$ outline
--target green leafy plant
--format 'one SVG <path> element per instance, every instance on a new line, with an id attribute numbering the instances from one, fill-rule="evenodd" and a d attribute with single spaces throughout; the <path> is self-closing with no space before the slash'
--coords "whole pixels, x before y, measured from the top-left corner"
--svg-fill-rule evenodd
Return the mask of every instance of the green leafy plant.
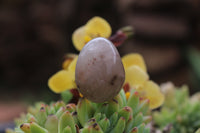
<path id="1" fill-rule="evenodd" d="M 167 125 L 171 124 L 171 133 L 194 133 L 199 127 L 200 129 L 200 101 L 200 94 L 198 93 L 197 93 L 190 97 L 189 94 L 188 88 L 187 86 L 183 86 L 180 88 L 176 88 L 170 83 L 163 85 L 162 89 L 165 95 L 165 101 L 160 111 L 157 111 L 153 113 L 153 119 L 155 123 L 160 129 L 164 129 Z"/>
<path id="2" fill-rule="evenodd" d="M 69 133 L 150 133 L 149 129 L 145 126 L 150 120 L 151 122 L 151 117 L 147 115 L 149 108 L 149 101 L 147 100 L 140 101 L 138 93 L 133 89 L 128 99 L 126 97 L 124 90 L 121 90 L 119 94 L 114 98 L 107 102 L 101 103 L 94 103 L 84 98 L 80 98 L 77 104 L 71 103 L 66 104 L 62 101 L 61 101 L 47 105 L 43 103 L 38 103 L 34 106 L 28 109 L 28 113 L 23 115 L 19 118 L 15 120 L 16 124 L 16 128 L 14 130 L 10 130 L 10 129 L 5 132 L 10 133 Z"/>

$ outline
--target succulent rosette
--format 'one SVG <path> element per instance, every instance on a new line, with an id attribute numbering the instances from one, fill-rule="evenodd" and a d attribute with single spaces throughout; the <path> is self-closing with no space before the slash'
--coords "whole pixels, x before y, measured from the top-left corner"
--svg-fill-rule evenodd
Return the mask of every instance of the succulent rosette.
<path id="1" fill-rule="evenodd" d="M 164 132 L 163 130 L 167 127 L 169 128 L 167 132 L 165 130 L 165 133 L 194 133 L 196 130 L 196 133 L 200 132 L 200 101 L 200 93 L 198 92 L 194 94 L 190 97 L 189 94 L 189 89 L 188 87 L 184 85 L 184 86 L 178 88 L 173 85 L 173 84 L 169 82 L 162 85 L 161 87 L 166 99 L 160 111 L 157 111 L 153 112 L 153 119 L 155 124 L 158 129 L 159 130 Z"/>
<path id="2" fill-rule="evenodd" d="M 72 38 L 73 43 L 76 49 L 80 51 L 80 55 L 72 54 L 67 54 L 62 66 L 62 69 L 49 78 L 48 85 L 51 90 L 56 93 L 60 93 L 64 102 L 58 102 L 48 105 L 40 103 L 29 109 L 27 114 L 16 120 L 16 130 L 8 130 L 7 133 L 77 133 L 148 133 L 151 131 L 145 126 L 152 119 L 149 115 L 150 110 L 160 107 L 164 101 L 164 95 L 161 93 L 159 85 L 149 79 L 149 77 L 143 57 L 139 54 L 133 53 L 126 55 L 121 58 L 116 48 L 116 47 L 121 45 L 132 33 L 132 28 L 128 27 L 120 29 L 117 33 L 112 36 L 111 35 L 112 30 L 108 22 L 104 19 L 100 17 L 94 17 L 88 21 L 85 25 L 79 28 L 73 33 Z M 74 97 L 77 102 L 73 102 Z"/>
<path id="3" fill-rule="evenodd" d="M 151 120 L 151 116 L 148 116 L 149 101 L 145 100 L 141 102 L 139 96 L 137 92 L 132 91 L 130 96 L 127 100 L 126 98 L 124 90 L 121 90 L 119 94 L 115 97 L 107 102 L 101 103 L 95 103 L 90 101 L 85 98 L 80 98 L 77 104 L 70 103 L 66 104 L 61 101 L 47 105 L 43 103 L 38 103 L 34 106 L 28 109 L 28 113 L 15 120 L 16 124 L 15 130 L 7 130 L 7 133 L 150 133 L 149 129 L 145 125 Z"/>

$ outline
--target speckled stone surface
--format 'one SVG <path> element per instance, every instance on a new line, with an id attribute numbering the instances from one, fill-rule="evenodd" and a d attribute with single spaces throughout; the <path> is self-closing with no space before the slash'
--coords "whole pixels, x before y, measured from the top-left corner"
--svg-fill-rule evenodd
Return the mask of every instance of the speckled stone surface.
<path id="1" fill-rule="evenodd" d="M 94 102 L 104 102 L 112 98 L 118 94 L 124 82 L 125 76 L 124 68 L 122 63 L 121 58 L 117 50 L 113 44 L 108 40 L 104 38 L 100 37 L 95 39 L 94 39 L 87 43 L 82 50 L 79 55 L 76 67 L 75 76 L 75 80 L 79 90 L 83 95 L 85 97 L 90 100 Z"/>

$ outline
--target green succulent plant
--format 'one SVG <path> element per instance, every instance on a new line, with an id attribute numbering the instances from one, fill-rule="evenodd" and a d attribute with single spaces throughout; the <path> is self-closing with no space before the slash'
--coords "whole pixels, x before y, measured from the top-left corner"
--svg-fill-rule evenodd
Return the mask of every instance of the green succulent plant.
<path id="1" fill-rule="evenodd" d="M 153 113 L 153 119 L 156 125 L 161 129 L 165 128 L 167 125 L 171 124 L 171 129 L 170 133 L 194 133 L 199 127 L 200 129 L 200 94 L 198 93 L 194 94 L 191 98 L 189 95 L 188 87 L 187 86 L 183 86 L 180 88 L 175 88 L 170 82 L 162 87 L 162 89 L 165 95 L 165 101 L 160 111 L 157 111 Z"/>
<path id="2" fill-rule="evenodd" d="M 141 101 L 137 93 L 136 93 L 133 88 L 131 94 L 127 100 L 124 90 L 122 89 L 116 97 L 112 99 L 107 102 L 101 103 L 94 103 L 90 101 L 85 98 L 80 98 L 77 104 L 71 103 L 66 104 L 62 101 L 61 101 L 47 105 L 43 103 L 38 103 L 34 106 L 28 109 L 28 113 L 23 115 L 19 118 L 15 120 L 16 128 L 13 130 L 10 129 L 5 132 L 8 133 L 150 133 L 149 129 L 146 127 L 146 123 L 151 122 L 151 116 L 148 116 L 149 104 L 148 100 Z"/>

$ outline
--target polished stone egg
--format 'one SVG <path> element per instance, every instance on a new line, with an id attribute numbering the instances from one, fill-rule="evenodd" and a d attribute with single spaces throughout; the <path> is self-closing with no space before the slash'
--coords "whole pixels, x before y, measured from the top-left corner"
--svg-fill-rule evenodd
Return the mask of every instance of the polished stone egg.
<path id="1" fill-rule="evenodd" d="M 79 90 L 83 95 L 85 97 L 90 100 L 94 102 L 98 102 L 99 103 L 107 101 L 111 99 L 117 95 L 121 89 L 125 79 L 125 73 L 121 58 L 115 46 L 108 39 L 100 37 L 99 37 L 90 41 L 84 46 L 79 55 L 76 66 L 75 75 L 75 81 Z"/>

